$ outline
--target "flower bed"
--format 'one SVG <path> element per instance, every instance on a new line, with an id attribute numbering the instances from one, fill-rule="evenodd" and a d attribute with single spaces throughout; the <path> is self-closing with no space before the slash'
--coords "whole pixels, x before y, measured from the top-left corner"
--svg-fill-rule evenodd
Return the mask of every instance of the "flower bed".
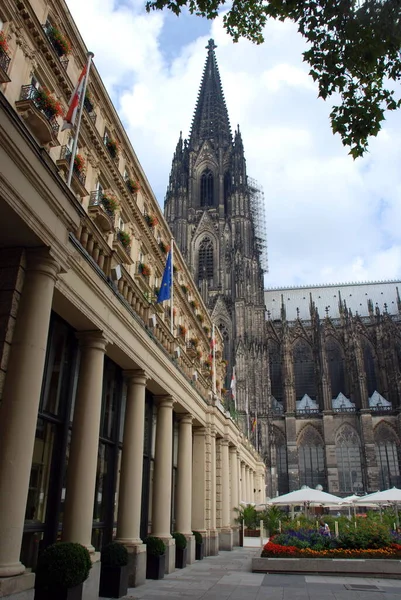
<path id="1" fill-rule="evenodd" d="M 261 556 L 264 558 L 325 558 L 329 559 L 336 558 L 363 559 L 369 558 L 384 559 L 401 559 L 401 545 L 394 543 L 387 547 L 381 548 L 354 549 L 334 548 L 318 550 L 314 550 L 310 548 L 298 548 L 294 546 L 285 546 L 269 541 L 263 548 Z"/>

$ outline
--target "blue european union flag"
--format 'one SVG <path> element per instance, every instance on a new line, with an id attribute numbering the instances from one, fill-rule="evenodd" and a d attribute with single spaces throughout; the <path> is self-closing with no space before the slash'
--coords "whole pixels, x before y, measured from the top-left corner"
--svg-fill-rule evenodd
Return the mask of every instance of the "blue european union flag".
<path id="1" fill-rule="evenodd" d="M 163 274 L 161 286 L 157 298 L 157 303 L 160 303 L 171 298 L 172 275 L 172 268 L 171 251 L 170 251 L 167 258 L 165 269 Z"/>

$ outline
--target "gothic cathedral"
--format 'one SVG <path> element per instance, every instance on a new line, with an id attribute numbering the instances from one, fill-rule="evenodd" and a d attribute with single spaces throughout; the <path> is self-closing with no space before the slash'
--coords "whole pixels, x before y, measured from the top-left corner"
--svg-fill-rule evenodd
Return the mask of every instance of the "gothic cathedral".
<path id="1" fill-rule="evenodd" d="M 235 400 L 227 390 L 225 401 L 264 458 L 267 470 L 267 495 L 271 496 L 307 485 L 343 495 L 373 491 L 400 484 L 401 394 L 401 303 L 396 282 L 263 290 L 263 260 L 255 206 L 255 189 L 247 175 L 243 143 L 239 128 L 232 134 L 218 69 L 213 40 L 209 40 L 205 66 L 188 141 L 179 138 L 174 156 L 165 202 L 165 216 L 202 296 L 225 340 L 225 359 L 228 365 L 225 389 L 230 388 L 231 377 L 235 374 Z"/>

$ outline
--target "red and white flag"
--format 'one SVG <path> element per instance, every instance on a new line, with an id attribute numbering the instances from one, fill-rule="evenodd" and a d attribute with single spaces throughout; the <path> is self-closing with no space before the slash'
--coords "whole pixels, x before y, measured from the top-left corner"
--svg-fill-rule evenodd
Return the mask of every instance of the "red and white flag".
<path id="1" fill-rule="evenodd" d="M 75 89 L 71 97 L 68 110 L 66 115 L 62 126 L 61 131 L 68 129 L 72 129 L 74 127 L 77 114 L 83 92 L 85 82 L 85 78 L 87 73 L 88 65 L 85 65 L 81 73 L 79 78 Z"/>

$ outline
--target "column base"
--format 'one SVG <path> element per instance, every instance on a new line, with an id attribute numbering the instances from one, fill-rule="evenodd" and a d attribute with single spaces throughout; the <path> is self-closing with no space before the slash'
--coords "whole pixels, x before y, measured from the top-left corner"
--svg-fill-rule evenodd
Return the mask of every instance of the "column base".
<path id="1" fill-rule="evenodd" d="M 171 573 L 175 571 L 175 539 L 171 538 L 161 538 L 166 546 L 166 553 L 165 570 L 165 574 Z"/>
<path id="2" fill-rule="evenodd" d="M 217 556 L 219 553 L 219 534 L 218 530 L 211 530 L 209 531 L 208 546 L 208 556 Z"/>
<path id="3" fill-rule="evenodd" d="M 128 587 L 137 587 L 144 584 L 146 580 L 146 545 L 141 543 L 140 544 L 130 545 L 126 545 L 129 556 L 128 569 L 129 574 L 128 577 Z"/>
<path id="4" fill-rule="evenodd" d="M 233 547 L 233 533 L 230 527 L 226 529 L 221 529 L 219 533 L 219 550 L 221 550 L 232 551 Z"/>
<path id="5" fill-rule="evenodd" d="M 0 578 L 0 598 L 6 598 L 22 600 L 33 600 L 34 598 L 35 575 L 30 572 L 26 572 L 20 575 L 4 578 Z"/>
<path id="6" fill-rule="evenodd" d="M 195 536 L 193 535 L 186 535 L 187 543 L 187 564 L 193 564 L 195 561 Z"/>
<path id="7" fill-rule="evenodd" d="M 100 556 L 100 552 L 95 552 L 91 554 L 92 567 L 90 570 L 88 579 L 83 583 L 83 589 L 82 600 L 99 600 L 99 593 L 100 573 L 101 569 Z"/>
<path id="8" fill-rule="evenodd" d="M 239 546 L 240 544 L 240 539 L 239 528 L 238 526 L 234 526 L 232 527 L 233 539 L 233 546 Z"/>

